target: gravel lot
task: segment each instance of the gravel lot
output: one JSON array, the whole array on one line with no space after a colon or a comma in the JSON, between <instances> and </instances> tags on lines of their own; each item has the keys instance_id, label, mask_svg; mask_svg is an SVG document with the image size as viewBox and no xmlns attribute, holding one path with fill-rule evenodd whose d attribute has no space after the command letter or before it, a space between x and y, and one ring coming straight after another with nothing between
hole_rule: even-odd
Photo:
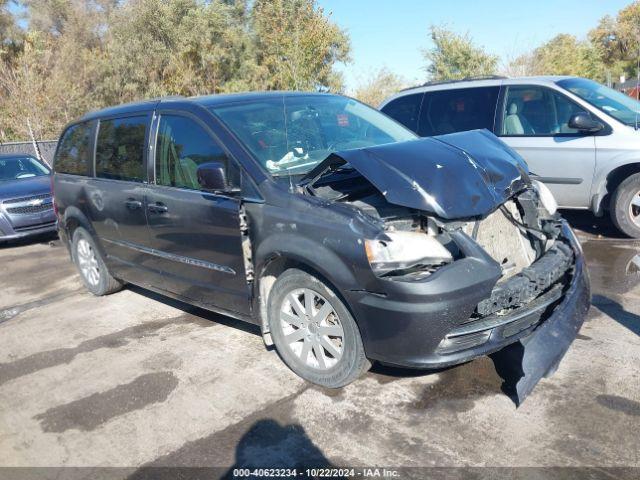
<instances>
[{"instance_id":1,"label":"gravel lot","mask_svg":"<svg viewBox=\"0 0 640 480\"><path fill-rule=\"evenodd\" d=\"M586 215L570 214L570 219L580 229L593 283L594 305L580 334L554 376L543 380L519 409L501 390L501 380L488 357L439 372L410 371L378 367L353 384L338 391L324 390L303 382L285 367L274 350L266 350L256 327L187 306L133 286L109 297L96 298L84 291L63 247L57 241L13 244L0 248L0 466L109 466L130 467L121 476L144 477L142 466L328 466L511 466L640 467L640 269L639 242L617 238L610 228Z\"/></svg>"}]
</instances>

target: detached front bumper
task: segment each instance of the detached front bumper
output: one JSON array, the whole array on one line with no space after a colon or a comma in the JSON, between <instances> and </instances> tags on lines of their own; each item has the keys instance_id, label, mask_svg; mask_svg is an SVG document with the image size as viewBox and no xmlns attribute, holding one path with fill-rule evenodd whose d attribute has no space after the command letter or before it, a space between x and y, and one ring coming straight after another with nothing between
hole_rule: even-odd
<instances>
[{"instance_id":1,"label":"detached front bumper","mask_svg":"<svg viewBox=\"0 0 640 480\"><path fill-rule=\"evenodd\" d=\"M422 282L392 282L392 288L385 289L386 295L363 292L351 300L351 305L358 320L368 358L388 364L414 368L438 368L466 362L476 357L492 353L518 341L526 342L540 334L559 337L547 360L552 366L558 363L575 337L584 320L590 304L590 283L580 245L568 225L563 223L562 235L573 251L574 263L568 274L571 278L563 284L559 284L525 305L504 316L492 315L473 321L469 320L477 306L491 296L500 272L500 266L469 240L461 247L467 257L440 270ZM462 236L457 242L466 242Z\"/></svg>"}]
</instances>

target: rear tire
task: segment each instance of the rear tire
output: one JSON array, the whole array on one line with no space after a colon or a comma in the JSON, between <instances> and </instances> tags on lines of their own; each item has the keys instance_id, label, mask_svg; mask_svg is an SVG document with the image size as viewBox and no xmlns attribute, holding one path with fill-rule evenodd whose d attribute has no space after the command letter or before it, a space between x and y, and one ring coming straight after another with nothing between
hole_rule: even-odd
<instances>
[{"instance_id":1,"label":"rear tire","mask_svg":"<svg viewBox=\"0 0 640 480\"><path fill-rule=\"evenodd\" d=\"M82 281L86 288L93 294L97 296L101 296L117 292L122 288L123 284L111 276L93 239L89 232L81 227L77 227L73 233L72 242L72 254L73 260L77 267Z\"/></svg>"},{"instance_id":2,"label":"rear tire","mask_svg":"<svg viewBox=\"0 0 640 480\"><path fill-rule=\"evenodd\" d=\"M269 297L268 312L270 331L278 353L289 368L305 380L324 387L337 388L347 385L356 379L371 366L365 354L358 326L347 308L334 291L319 279L303 271L296 269L289 269L279 276L273 286Z\"/></svg>"},{"instance_id":3,"label":"rear tire","mask_svg":"<svg viewBox=\"0 0 640 480\"><path fill-rule=\"evenodd\" d=\"M640 173L629 176L617 187L612 196L610 210L611 219L616 227L623 233L633 238L640 238Z\"/></svg>"}]
</instances>

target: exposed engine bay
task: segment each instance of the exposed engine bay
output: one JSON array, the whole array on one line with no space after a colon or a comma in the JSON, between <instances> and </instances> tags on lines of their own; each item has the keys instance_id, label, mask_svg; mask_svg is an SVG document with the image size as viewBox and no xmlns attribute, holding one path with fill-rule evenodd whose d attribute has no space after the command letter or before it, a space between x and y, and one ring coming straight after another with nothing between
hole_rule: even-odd
<instances>
[{"instance_id":1,"label":"exposed engine bay","mask_svg":"<svg viewBox=\"0 0 640 480\"><path fill-rule=\"evenodd\" d=\"M325 170L303 186L302 192L356 209L378 224L383 233L378 238L378 244L367 245L367 254L375 257L379 256L377 250L384 250L394 244L394 238L402 233L403 262L377 264L371 263L375 273L380 277L398 281L420 281L450 263L465 256L451 236L452 232L461 231L471 238L499 265L502 272L490 297L478 304L471 320L494 314L505 315L515 308L525 305L547 291L561 280L572 265L573 256L570 248L558 240L561 229L560 217L555 211L549 212L542 203L538 189L527 178L518 184L519 189L488 213L467 218L442 218L434 214L389 201L386 192L350 164L335 161L329 169ZM430 244L421 241L407 242L408 234L415 234L430 239ZM474 195L459 198L459 202L474 202Z\"/></svg>"}]
</instances>

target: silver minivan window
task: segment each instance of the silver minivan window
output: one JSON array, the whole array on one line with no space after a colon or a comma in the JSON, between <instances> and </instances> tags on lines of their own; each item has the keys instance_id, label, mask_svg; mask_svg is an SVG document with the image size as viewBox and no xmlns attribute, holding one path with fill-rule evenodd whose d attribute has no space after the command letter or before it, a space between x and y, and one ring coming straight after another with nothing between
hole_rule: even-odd
<instances>
[{"instance_id":1,"label":"silver minivan window","mask_svg":"<svg viewBox=\"0 0 640 480\"><path fill-rule=\"evenodd\" d=\"M590 104L619 121L628 125L635 125L639 122L640 110L640 102L622 93L590 80L579 78L574 78L557 81L557 85L571 92Z\"/></svg>"},{"instance_id":2,"label":"silver minivan window","mask_svg":"<svg viewBox=\"0 0 640 480\"><path fill-rule=\"evenodd\" d=\"M569 127L571 117L578 113L587 113L584 108L566 96L552 89L536 85L519 85L515 86L508 86L503 109L501 136L553 136L574 135L579 131Z\"/></svg>"}]
</instances>

